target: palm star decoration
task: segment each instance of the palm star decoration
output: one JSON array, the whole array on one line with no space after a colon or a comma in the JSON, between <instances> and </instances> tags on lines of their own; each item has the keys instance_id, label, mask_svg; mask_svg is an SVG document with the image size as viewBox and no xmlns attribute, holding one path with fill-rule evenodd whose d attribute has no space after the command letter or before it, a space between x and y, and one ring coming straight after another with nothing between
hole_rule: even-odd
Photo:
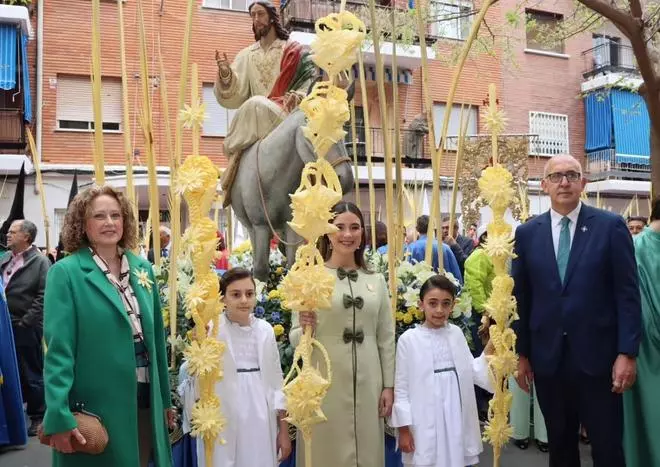
<instances>
[{"instance_id":1,"label":"palm star decoration","mask_svg":"<svg viewBox=\"0 0 660 467\"><path fill-rule=\"evenodd\" d=\"M145 270L139 270L134 272L135 275L137 279L138 284L146 289L150 292L151 292L151 287L153 283L153 282L150 278L148 272Z\"/></svg>"},{"instance_id":2,"label":"palm star decoration","mask_svg":"<svg viewBox=\"0 0 660 467\"><path fill-rule=\"evenodd\" d=\"M192 128L195 126L201 128L206 118L205 110L206 104L198 100L191 106L187 104L184 104L184 109L180 110L179 118L183 121L184 127L188 128Z\"/></svg>"}]
</instances>

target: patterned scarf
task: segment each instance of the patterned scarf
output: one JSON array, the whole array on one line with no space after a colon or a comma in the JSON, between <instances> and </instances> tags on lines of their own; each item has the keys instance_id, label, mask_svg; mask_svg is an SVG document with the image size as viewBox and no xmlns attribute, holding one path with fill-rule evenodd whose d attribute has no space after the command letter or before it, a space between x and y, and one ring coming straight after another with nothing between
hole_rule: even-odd
<instances>
[{"instance_id":1,"label":"patterned scarf","mask_svg":"<svg viewBox=\"0 0 660 467\"><path fill-rule=\"evenodd\" d=\"M119 294L130 321L133 331L133 337L136 353L136 371L138 383L149 383L149 358L143 334L139 305L129 281L130 277L130 270L127 256L120 252L121 256L121 265L119 278L116 278L109 269L107 264L94 250L90 248L94 261L104 274L111 284L115 287Z\"/></svg>"}]
</instances>

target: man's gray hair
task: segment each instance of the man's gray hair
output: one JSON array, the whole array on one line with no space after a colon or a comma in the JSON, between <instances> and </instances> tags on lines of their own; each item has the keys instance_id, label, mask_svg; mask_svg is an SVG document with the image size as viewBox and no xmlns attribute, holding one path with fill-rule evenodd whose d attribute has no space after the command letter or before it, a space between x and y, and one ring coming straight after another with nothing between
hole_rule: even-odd
<instances>
[{"instance_id":1,"label":"man's gray hair","mask_svg":"<svg viewBox=\"0 0 660 467\"><path fill-rule=\"evenodd\" d=\"M29 239L29 243L31 244L35 241L37 234L37 229L36 225L32 222L28 220L21 220L21 225L20 230L27 235Z\"/></svg>"},{"instance_id":2,"label":"man's gray hair","mask_svg":"<svg viewBox=\"0 0 660 467\"><path fill-rule=\"evenodd\" d=\"M550 157L546 162L544 166L543 174L543 178L546 178L549 174L549 168L553 161L557 158L568 159L572 159L577 164L580 169L579 171L582 176L582 172L583 174L582 166L579 160L578 160L573 156L569 154L557 154L557 155Z\"/></svg>"},{"instance_id":3,"label":"man's gray hair","mask_svg":"<svg viewBox=\"0 0 660 467\"><path fill-rule=\"evenodd\" d=\"M171 232L170 228L169 228L165 226L160 226L159 231L161 233L165 233L167 236L171 237Z\"/></svg>"}]
</instances>

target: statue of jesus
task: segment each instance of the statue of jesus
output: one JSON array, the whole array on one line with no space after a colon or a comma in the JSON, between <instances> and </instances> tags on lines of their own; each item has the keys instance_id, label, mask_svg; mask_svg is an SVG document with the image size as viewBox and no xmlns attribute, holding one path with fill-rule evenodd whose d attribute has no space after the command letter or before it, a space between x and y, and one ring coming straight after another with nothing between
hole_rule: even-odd
<instances>
[{"instance_id":1,"label":"statue of jesus","mask_svg":"<svg viewBox=\"0 0 660 467\"><path fill-rule=\"evenodd\" d=\"M214 89L217 100L224 108L237 109L224 142L225 155L229 158L229 164L222 181L225 198L225 205L229 204L229 190L238 166L241 153L257 141L268 135L288 114L296 108L309 89L316 71L310 55L301 44L289 39L289 33L282 27L276 7L267 0L256 0L250 5L248 10L252 20L252 27L256 43L240 51L230 66L227 56L216 51L218 74Z\"/></svg>"}]
</instances>

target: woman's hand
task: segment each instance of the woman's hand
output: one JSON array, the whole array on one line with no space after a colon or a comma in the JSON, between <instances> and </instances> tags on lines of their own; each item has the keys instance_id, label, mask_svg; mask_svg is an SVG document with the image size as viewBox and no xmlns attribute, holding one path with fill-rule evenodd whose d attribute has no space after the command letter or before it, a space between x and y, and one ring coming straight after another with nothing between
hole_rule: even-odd
<instances>
[{"instance_id":1,"label":"woman's hand","mask_svg":"<svg viewBox=\"0 0 660 467\"><path fill-rule=\"evenodd\" d=\"M405 453L410 453L414 452L415 448L414 441L413 437L408 426L398 428L399 436L398 444L400 450Z\"/></svg>"},{"instance_id":2,"label":"woman's hand","mask_svg":"<svg viewBox=\"0 0 660 467\"><path fill-rule=\"evenodd\" d=\"M303 329L307 326L311 326L313 332L314 332L317 324L317 317L315 312L302 312L299 316L300 325Z\"/></svg>"},{"instance_id":3,"label":"woman's hand","mask_svg":"<svg viewBox=\"0 0 660 467\"><path fill-rule=\"evenodd\" d=\"M177 426L177 409L173 407L165 409L165 417L166 423L169 429L172 430L176 428Z\"/></svg>"},{"instance_id":4,"label":"woman's hand","mask_svg":"<svg viewBox=\"0 0 660 467\"><path fill-rule=\"evenodd\" d=\"M292 448L291 441L287 430L280 429L276 441L276 450L279 454L278 463L287 459L291 456Z\"/></svg>"},{"instance_id":5,"label":"woman's hand","mask_svg":"<svg viewBox=\"0 0 660 467\"><path fill-rule=\"evenodd\" d=\"M77 428L75 428L72 430L52 435L50 441L50 446L58 452L68 454L76 452L73 448L71 441L72 437L76 439L80 445L86 445L86 440Z\"/></svg>"},{"instance_id":6,"label":"woman's hand","mask_svg":"<svg viewBox=\"0 0 660 467\"><path fill-rule=\"evenodd\" d=\"M379 404L379 413L380 417L388 417L391 415L393 403L393 388L384 388L381 394Z\"/></svg>"}]
</instances>

